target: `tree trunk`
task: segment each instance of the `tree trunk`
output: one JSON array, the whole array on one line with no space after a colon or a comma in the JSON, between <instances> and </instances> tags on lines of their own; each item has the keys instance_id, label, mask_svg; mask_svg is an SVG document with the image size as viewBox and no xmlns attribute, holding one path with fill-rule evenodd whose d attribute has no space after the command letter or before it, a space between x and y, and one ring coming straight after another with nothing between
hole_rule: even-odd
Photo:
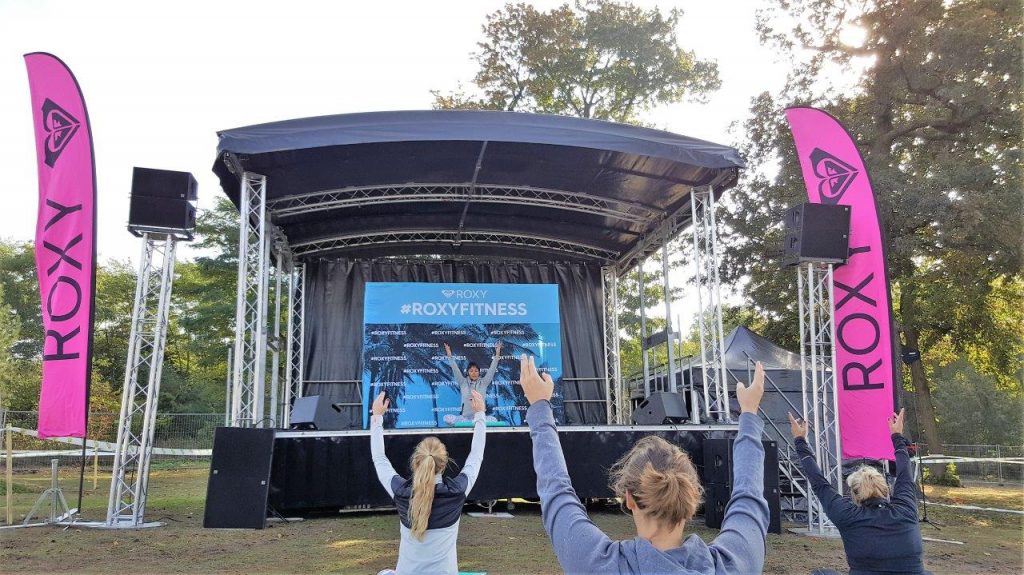
<instances>
[{"instance_id":1,"label":"tree trunk","mask_svg":"<svg viewBox=\"0 0 1024 575\"><path fill-rule=\"evenodd\" d=\"M916 400L917 416L924 442L928 444L928 452L936 454L943 452L929 384L921 359L910 364L911 379ZM900 302L900 310L903 322L901 329L904 339L904 348L920 351L919 342L919 330L914 324L913 289L907 286L901 291ZM945 465L941 464L928 465L930 477L938 479L945 475Z\"/></svg>"}]
</instances>

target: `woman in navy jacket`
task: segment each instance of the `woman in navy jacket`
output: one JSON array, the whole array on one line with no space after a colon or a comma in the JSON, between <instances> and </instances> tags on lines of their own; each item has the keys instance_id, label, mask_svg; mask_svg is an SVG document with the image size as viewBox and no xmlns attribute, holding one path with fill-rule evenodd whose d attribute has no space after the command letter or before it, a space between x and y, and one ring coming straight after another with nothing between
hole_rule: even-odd
<instances>
[{"instance_id":1,"label":"woman in navy jacket","mask_svg":"<svg viewBox=\"0 0 1024 575\"><path fill-rule=\"evenodd\" d=\"M863 575L887 573L924 574L922 541L917 514L917 489L909 468L908 440L903 435L904 409L893 415L888 422L895 451L896 467L895 484L891 491L882 474L870 466L863 466L848 477L847 484L850 489L850 497L841 496L823 476L806 441L808 423L789 414L791 430L802 467L829 520L837 527L841 535L851 575Z\"/></svg>"}]
</instances>

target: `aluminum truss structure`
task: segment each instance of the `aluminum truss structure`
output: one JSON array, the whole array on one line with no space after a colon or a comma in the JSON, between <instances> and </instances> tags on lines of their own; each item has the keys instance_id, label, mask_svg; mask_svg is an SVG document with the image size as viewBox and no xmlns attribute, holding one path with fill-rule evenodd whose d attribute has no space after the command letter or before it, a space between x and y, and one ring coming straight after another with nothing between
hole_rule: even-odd
<instances>
[{"instance_id":1,"label":"aluminum truss structure","mask_svg":"<svg viewBox=\"0 0 1024 575\"><path fill-rule=\"evenodd\" d=\"M328 210L407 202L421 201L491 203L549 207L601 215L640 224L663 218L665 214L660 210L634 202L579 193L529 187L488 185L475 183L463 184L422 184L414 183L391 186L375 186L346 188L286 197L269 203L268 208L277 216L290 216Z\"/></svg>"},{"instance_id":2,"label":"aluminum truss structure","mask_svg":"<svg viewBox=\"0 0 1024 575\"><path fill-rule=\"evenodd\" d=\"M267 313L269 274L270 236L266 214L266 177L261 175L245 172L241 178L238 281L237 288L231 420L235 427L257 427L263 424L266 383Z\"/></svg>"},{"instance_id":3,"label":"aluminum truss structure","mask_svg":"<svg viewBox=\"0 0 1024 575\"><path fill-rule=\"evenodd\" d=\"M628 391L621 382L619 311L618 284L619 275L615 267L607 266L602 268L602 291L604 295L603 320L606 384L607 424L621 423L625 420L624 413L628 399Z\"/></svg>"},{"instance_id":4,"label":"aluminum truss structure","mask_svg":"<svg viewBox=\"0 0 1024 575\"><path fill-rule=\"evenodd\" d=\"M284 402L284 411L282 418L282 427L288 427L290 423L290 412L288 408L292 403L292 397L302 397L303 393L304 373L304 345L303 341L305 290L305 264L292 265L290 276L288 297L287 360L285 369Z\"/></svg>"},{"instance_id":5,"label":"aluminum truss structure","mask_svg":"<svg viewBox=\"0 0 1024 575\"><path fill-rule=\"evenodd\" d=\"M246 171L241 179L239 258L235 332L234 363L232 367L231 425L238 427L288 426L292 398L301 394L303 377L302 366L302 337L304 322L304 264L295 265L293 251L284 235L269 219L266 197L266 177ZM286 325L282 326L282 308L288 313ZM267 313L272 310L272 322Z\"/></svg>"},{"instance_id":6,"label":"aluminum truss structure","mask_svg":"<svg viewBox=\"0 0 1024 575\"><path fill-rule=\"evenodd\" d=\"M833 266L829 264L803 263L798 267L798 275L802 386L802 405L804 418L811 423L808 442L825 477L840 495L843 491L842 461L837 397L834 378L836 363L833 341L835 343ZM814 535L835 536L839 533L826 516L819 500L808 488L808 533Z\"/></svg>"},{"instance_id":7,"label":"aluminum truss structure","mask_svg":"<svg viewBox=\"0 0 1024 575\"><path fill-rule=\"evenodd\" d=\"M472 231L402 230L344 235L293 244L293 253L297 256L342 249L380 245L409 243L420 244L428 243L445 244L474 244L516 246L531 248L576 256L583 255L605 261L613 260L618 256L617 252L580 242L574 242L535 235Z\"/></svg>"},{"instance_id":8,"label":"aluminum truss structure","mask_svg":"<svg viewBox=\"0 0 1024 575\"><path fill-rule=\"evenodd\" d=\"M724 354L725 350L722 322L722 311L718 263L719 255L714 190L710 187L692 190L691 202L693 254L698 302L698 329L702 362L701 367L705 409L705 415L709 421L713 418L722 421L732 423L732 417L729 405L727 371ZM710 396L709 385L714 389L714 397Z\"/></svg>"},{"instance_id":9,"label":"aluminum truss structure","mask_svg":"<svg viewBox=\"0 0 1024 575\"><path fill-rule=\"evenodd\" d=\"M176 240L172 235L154 235L145 232L142 237L142 253L138 272L119 425L115 450L111 485L105 527L143 528L148 485L149 470L158 400L174 271Z\"/></svg>"},{"instance_id":10,"label":"aluminum truss structure","mask_svg":"<svg viewBox=\"0 0 1024 575\"><path fill-rule=\"evenodd\" d=\"M694 219L684 208L671 213L638 203L574 192L525 187L470 184L412 184L345 188L268 200L266 177L250 172L242 172L240 196L240 239L235 341L231 401L231 424L237 426L288 425L290 401L303 393L303 344L305 265L292 263L295 258L339 250L397 243L504 245L602 261L602 286L604 295L605 371L608 422L624 423L628 420L629 395L620 374L618 278L660 250L665 254L664 244ZM625 254L596 245L547 236L483 231L391 230L374 233L340 234L289 245L282 232L271 223L271 218L376 205L425 201L476 202L539 206L597 214L632 223L661 222L650 234ZM711 218L711 225L701 230L701 249L714 249L713 191L710 187L693 190L693 197L703 197L700 213ZM722 349L716 251L699 258L707 268L715 270L714 282L707 284L717 327L718 350ZM287 328L282 338L279 318L283 293L287 293ZM270 418L265 413L268 379L267 348L270 352ZM273 292L275 300L273 325L268 334L268 310ZM282 375L279 353L286 354ZM671 318L669 303L665 313Z\"/></svg>"}]
</instances>

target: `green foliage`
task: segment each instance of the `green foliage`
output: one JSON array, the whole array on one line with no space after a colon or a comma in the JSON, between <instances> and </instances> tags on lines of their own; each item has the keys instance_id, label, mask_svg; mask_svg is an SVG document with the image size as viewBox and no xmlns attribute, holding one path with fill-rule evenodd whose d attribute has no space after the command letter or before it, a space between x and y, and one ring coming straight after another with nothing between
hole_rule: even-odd
<instances>
[{"instance_id":1,"label":"green foliage","mask_svg":"<svg viewBox=\"0 0 1024 575\"><path fill-rule=\"evenodd\" d=\"M813 105L830 111L844 123L860 147L871 174L886 236L896 316L903 345L920 349L927 365L963 356L1004 393L1019 393L1022 351L1020 330L1024 293L1021 289L1022 141L1021 4L1015 1L939 0L777 0L758 17L762 39L781 50L795 62L782 94L762 94L753 100L742 151L749 163L739 189L731 197L723 223L731 230L723 266L726 282L748 276L745 291L757 312L768 321L764 335L790 347L797 332L795 274L779 272L782 215L787 206L806 201L802 178L781 109L789 105ZM920 401L926 441L941 444L925 371L913 368L910 387ZM843 34L858 27L865 35L864 43L850 43ZM833 85L828 79L841 76L850 87ZM985 415L974 414L975 425L987 425Z\"/></svg>"},{"instance_id":2,"label":"green foliage","mask_svg":"<svg viewBox=\"0 0 1024 575\"><path fill-rule=\"evenodd\" d=\"M952 487L962 487L962 482L958 475L955 463L950 463L945 466L944 474L936 475L931 474L927 465L922 471L923 481L928 484Z\"/></svg>"},{"instance_id":3,"label":"green foliage","mask_svg":"<svg viewBox=\"0 0 1024 575\"><path fill-rule=\"evenodd\" d=\"M934 398L940 432L946 443L959 444L1024 445L1024 423L1021 418L1024 408L1024 394L1019 390L1005 390L1000 388L995 377L981 374L970 361L962 359L948 365L935 367L929 376L935 388Z\"/></svg>"},{"instance_id":4,"label":"green foliage","mask_svg":"<svg viewBox=\"0 0 1024 575\"><path fill-rule=\"evenodd\" d=\"M656 8L648 10L610 0L596 0L563 5L544 13L525 3L509 4L488 16L483 28L485 39L474 56L480 66L474 81L483 97L468 96L461 87L446 95L434 90L435 109L482 109L539 112L638 123L638 114L658 104L678 101L687 96L699 100L720 86L716 63L697 59L693 53L681 49L677 44L675 29L682 12L674 8L666 15Z\"/></svg>"}]
</instances>

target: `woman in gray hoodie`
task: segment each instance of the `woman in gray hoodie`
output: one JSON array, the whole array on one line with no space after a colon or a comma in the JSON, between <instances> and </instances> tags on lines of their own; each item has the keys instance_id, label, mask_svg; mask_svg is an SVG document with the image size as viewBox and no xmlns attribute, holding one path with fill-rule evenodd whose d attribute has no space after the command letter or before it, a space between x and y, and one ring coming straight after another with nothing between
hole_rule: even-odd
<instances>
[{"instance_id":1,"label":"woman in gray hoodie","mask_svg":"<svg viewBox=\"0 0 1024 575\"><path fill-rule=\"evenodd\" d=\"M757 411L763 392L763 367L758 363L753 383L747 387L737 383L737 396L741 409L738 432L734 445L734 487L719 536L709 545L693 534L684 539L684 525L695 514L701 495L698 477L687 455L676 446L657 438L645 438L620 460L612 472L613 488L633 517L637 530L637 538L614 542L593 523L573 490L562 453L549 400L553 390L553 382L549 375L539 376L532 357L521 358L521 384L530 405L527 415L533 446L533 457L544 525L562 569L567 573L617 573L752 574L762 572L769 510L763 495L763 474L764 452L761 440L762 423Z\"/></svg>"}]
</instances>

